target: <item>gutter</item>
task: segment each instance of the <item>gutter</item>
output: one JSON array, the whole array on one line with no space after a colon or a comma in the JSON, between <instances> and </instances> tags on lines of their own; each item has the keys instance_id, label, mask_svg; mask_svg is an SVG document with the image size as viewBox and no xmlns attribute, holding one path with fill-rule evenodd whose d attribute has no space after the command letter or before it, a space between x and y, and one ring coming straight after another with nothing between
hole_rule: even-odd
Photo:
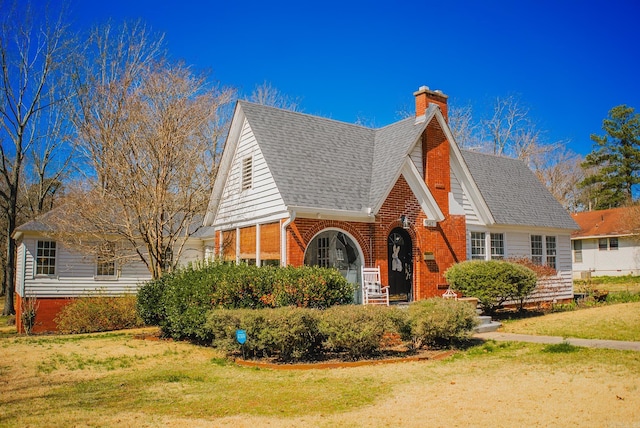
<instances>
[{"instance_id":1,"label":"gutter","mask_svg":"<svg viewBox=\"0 0 640 428\"><path fill-rule=\"evenodd\" d=\"M286 230L289 225L296 219L296 210L292 210L289 217L281 226L281 232L280 236L281 240L280 245L281 255L281 259L280 266L287 266L287 259L286 236Z\"/></svg>"}]
</instances>

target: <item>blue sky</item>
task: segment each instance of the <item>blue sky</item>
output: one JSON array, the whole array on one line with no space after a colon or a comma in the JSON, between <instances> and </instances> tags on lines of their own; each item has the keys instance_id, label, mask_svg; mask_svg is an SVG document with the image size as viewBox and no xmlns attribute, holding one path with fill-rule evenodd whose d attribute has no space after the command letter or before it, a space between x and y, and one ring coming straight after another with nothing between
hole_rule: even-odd
<instances>
[{"instance_id":1,"label":"blue sky","mask_svg":"<svg viewBox=\"0 0 640 428\"><path fill-rule=\"evenodd\" d=\"M210 72L213 78L248 95L257 83L267 81L284 93L300 100L305 112L348 122L363 119L380 127L396 121L398 111L413 109L413 92L423 85L445 91L452 105L472 104L477 119L497 96L517 95L528 107L539 128L547 131L546 141L568 140L571 148L583 155L592 150L591 133L601 134L602 121L613 106L624 104L640 109L640 2L632 0L564 1L347 1L191 1L128 0L92 1L74 0L71 15L76 29L83 30L111 19L116 22L141 19L154 30L165 34L170 56Z\"/></svg>"}]
</instances>

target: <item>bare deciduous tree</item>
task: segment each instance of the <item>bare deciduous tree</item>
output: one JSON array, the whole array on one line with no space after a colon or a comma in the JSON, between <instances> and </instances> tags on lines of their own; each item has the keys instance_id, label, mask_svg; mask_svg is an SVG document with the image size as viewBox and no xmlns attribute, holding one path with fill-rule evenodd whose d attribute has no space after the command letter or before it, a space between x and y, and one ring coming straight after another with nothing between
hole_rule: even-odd
<instances>
[{"instance_id":1,"label":"bare deciduous tree","mask_svg":"<svg viewBox=\"0 0 640 428\"><path fill-rule=\"evenodd\" d=\"M560 143L553 146L549 146L550 150L543 151L531 159L531 167L538 178L561 204L568 210L574 212L584 210L584 192L578 188L577 184L584 179L584 172L581 167L582 157L568 149L565 145Z\"/></svg>"},{"instance_id":2,"label":"bare deciduous tree","mask_svg":"<svg viewBox=\"0 0 640 428\"><path fill-rule=\"evenodd\" d=\"M566 148L566 142L543 143L544 133L538 129L530 117L529 111L514 95L504 98L496 97L492 110L491 117L477 122L473 119L471 106L466 106L461 108L451 107L449 121L452 132L456 141L462 148L516 158L525 162L565 208L573 211L581 209L583 199L582 192L575 185L583 179L583 172L579 167L581 158Z\"/></svg>"},{"instance_id":3,"label":"bare deciduous tree","mask_svg":"<svg viewBox=\"0 0 640 428\"><path fill-rule=\"evenodd\" d=\"M74 212L66 217L75 223L60 228L72 232L66 238L96 242L106 239L118 240L119 251L127 250L145 263L154 279L173 268L180 256L185 241L199 226L198 216L205 212L215 172L213 165L225 127L221 129L220 114L233 98L233 91L210 85L205 76L197 75L183 64L172 64L162 59L158 39L149 38L144 28L135 25L126 28L114 38L115 49L107 39L113 32L109 27L95 34L94 41L98 43L98 62L87 66L87 70L80 73L87 81L77 82L78 100L74 120L78 130L79 145L84 151L95 174L90 181L90 189L68 206ZM93 239L87 239L86 233L92 234Z\"/></svg>"},{"instance_id":4,"label":"bare deciduous tree","mask_svg":"<svg viewBox=\"0 0 640 428\"><path fill-rule=\"evenodd\" d=\"M57 108L67 95L58 89L63 75L62 70L71 42L67 37L63 11L52 20L48 13L41 14L29 3L15 2L12 7L2 2L0 45L0 179L3 183L0 187L0 205L6 221L6 256L4 268L3 287L6 297L3 315L14 314L13 289L15 274L15 242L12 235L17 225L19 199L25 164L30 156L41 159L37 146L40 142L57 138L55 127L50 127L47 114L52 109ZM48 178L44 170L42 179Z\"/></svg>"},{"instance_id":5,"label":"bare deciduous tree","mask_svg":"<svg viewBox=\"0 0 640 428\"><path fill-rule=\"evenodd\" d=\"M270 106L292 111L302 111L300 104L300 100L297 98L293 98L281 92L270 83L265 80L262 84L256 85L249 98L249 101L263 105Z\"/></svg>"},{"instance_id":6,"label":"bare deciduous tree","mask_svg":"<svg viewBox=\"0 0 640 428\"><path fill-rule=\"evenodd\" d=\"M449 109L449 125L453 135L454 139L460 148L471 150L478 150L483 146L478 139L479 124L474 121L472 111L472 106L468 104L462 107L451 106Z\"/></svg>"}]
</instances>

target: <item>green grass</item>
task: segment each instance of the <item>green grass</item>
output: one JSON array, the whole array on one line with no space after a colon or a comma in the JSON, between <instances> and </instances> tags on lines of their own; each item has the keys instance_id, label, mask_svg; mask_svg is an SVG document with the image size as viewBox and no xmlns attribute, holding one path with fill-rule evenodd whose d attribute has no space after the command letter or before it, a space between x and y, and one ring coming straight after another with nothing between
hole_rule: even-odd
<instances>
[{"instance_id":1,"label":"green grass","mask_svg":"<svg viewBox=\"0 0 640 428\"><path fill-rule=\"evenodd\" d=\"M589 280L574 280L574 287L577 292L582 292L594 289L602 290L612 292L618 292L625 291L636 294L640 292L640 276L635 276L627 275L625 276L613 276L593 277Z\"/></svg>"},{"instance_id":2,"label":"green grass","mask_svg":"<svg viewBox=\"0 0 640 428\"><path fill-rule=\"evenodd\" d=\"M610 305L606 305L572 311L557 313L505 322L502 331L515 333L593 339L600 339L634 341L640 341L640 302Z\"/></svg>"},{"instance_id":3,"label":"green grass","mask_svg":"<svg viewBox=\"0 0 640 428\"><path fill-rule=\"evenodd\" d=\"M3 356L0 374L7 382L0 384L0 426L114 426L209 425L219 420L228 420L228 425L235 425L234 418L240 418L249 425L359 426L363 424L386 425L392 422L363 422L360 412L383 405L388 407L377 417L392 417L398 421L407 416L406 400L412 400L412 412L429 404L423 397L438 395L436 402L472 402L482 384L490 391L497 384L509 396L509 388L530 392L546 383L557 389L566 387L558 383L558 375L570 378L593 377L594 386L606 381L609 388L626 389L640 388L640 353L596 349L576 348L566 344L548 346L532 344L487 342L459 352L452 358L441 361L368 366L342 369L291 371L244 368L231 363L214 350L180 342L136 340L131 332L109 334L0 339ZM526 404L511 420L506 415L503 421L516 423L527 410ZM464 420L452 424L465 425ZM594 387L584 386L586 392Z\"/></svg>"}]
</instances>

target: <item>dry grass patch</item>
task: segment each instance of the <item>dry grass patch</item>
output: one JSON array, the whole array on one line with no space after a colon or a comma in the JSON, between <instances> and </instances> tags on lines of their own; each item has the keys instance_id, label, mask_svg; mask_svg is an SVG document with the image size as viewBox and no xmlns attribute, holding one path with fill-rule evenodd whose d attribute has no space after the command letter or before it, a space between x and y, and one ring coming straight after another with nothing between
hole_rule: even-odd
<instances>
[{"instance_id":1,"label":"dry grass patch","mask_svg":"<svg viewBox=\"0 0 640 428\"><path fill-rule=\"evenodd\" d=\"M279 371L242 368L229 363L212 349L176 342L136 340L129 331L77 336L24 337L0 340L0 351L4 357L0 363L0 426L266 426L424 426L427 420L431 426L542 426L565 425L580 426L627 425L640 419L640 353L580 348L571 352L545 352L542 345L491 342L460 352L449 360L327 370Z\"/></svg>"},{"instance_id":2,"label":"dry grass patch","mask_svg":"<svg viewBox=\"0 0 640 428\"><path fill-rule=\"evenodd\" d=\"M621 304L601 306L575 311L556 313L534 318L522 319L505 323L502 331L516 333L594 339L600 339L634 341L640 341L640 303L627 303Z\"/></svg>"}]
</instances>

